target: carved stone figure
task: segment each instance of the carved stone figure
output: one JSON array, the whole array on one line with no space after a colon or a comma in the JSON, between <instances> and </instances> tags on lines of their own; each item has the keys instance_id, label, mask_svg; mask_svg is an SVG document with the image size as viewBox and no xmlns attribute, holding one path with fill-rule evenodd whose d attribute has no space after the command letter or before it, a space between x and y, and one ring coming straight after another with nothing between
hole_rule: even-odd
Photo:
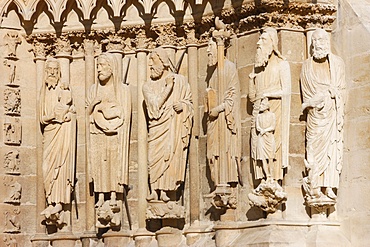
<instances>
[{"instance_id":1,"label":"carved stone figure","mask_svg":"<svg viewBox=\"0 0 370 247\"><path fill-rule=\"evenodd\" d=\"M4 163L5 173L8 174L18 175L20 174L19 169L20 160L19 157L19 152L16 150L12 151L10 151L4 155Z\"/></svg>"},{"instance_id":2,"label":"carved stone figure","mask_svg":"<svg viewBox=\"0 0 370 247\"><path fill-rule=\"evenodd\" d=\"M22 136L22 129L21 122L19 118L8 117L5 119L4 126L5 138L4 143L10 145L19 145L21 144Z\"/></svg>"},{"instance_id":3,"label":"carved stone figure","mask_svg":"<svg viewBox=\"0 0 370 247\"><path fill-rule=\"evenodd\" d=\"M262 161L262 166L263 170L266 175L267 179L272 179L273 166L274 162L276 146L275 141L274 134L276 123L276 118L274 113L269 111L270 106L269 105L268 98L264 98L261 102L259 112L256 118L257 141L256 146L256 159Z\"/></svg>"},{"instance_id":4,"label":"carved stone figure","mask_svg":"<svg viewBox=\"0 0 370 247\"><path fill-rule=\"evenodd\" d=\"M16 239L15 240L12 236L8 235L10 236L5 236L3 237L3 241L5 245L5 246L10 247L17 247L18 245Z\"/></svg>"},{"instance_id":5,"label":"carved stone figure","mask_svg":"<svg viewBox=\"0 0 370 247\"><path fill-rule=\"evenodd\" d=\"M168 202L171 198L166 192L175 191L184 183L190 133L192 128L193 108L190 87L184 76L173 73L169 71L170 62L167 53L163 48L160 47L153 50L149 57L149 65L151 73L151 80L143 85L143 93L149 120L148 127L149 131L148 138L148 154L149 180L151 192L147 199L149 201L159 199L164 202Z\"/></svg>"},{"instance_id":6,"label":"carved stone figure","mask_svg":"<svg viewBox=\"0 0 370 247\"><path fill-rule=\"evenodd\" d=\"M9 68L8 71L8 80L7 85L14 86L19 86L14 83L16 78L16 61L15 61L11 59L6 59L8 60L4 60L4 65L5 65Z\"/></svg>"},{"instance_id":7,"label":"carved stone figure","mask_svg":"<svg viewBox=\"0 0 370 247\"><path fill-rule=\"evenodd\" d=\"M7 88L4 92L4 103L5 113L9 115L20 115L21 111L21 104L20 91L19 89Z\"/></svg>"},{"instance_id":8,"label":"carved stone figure","mask_svg":"<svg viewBox=\"0 0 370 247\"><path fill-rule=\"evenodd\" d=\"M206 112L208 112L207 131L207 157L211 171L212 180L216 186L222 184L238 183L238 171L240 163L241 153L241 139L240 102L240 87L237 69L234 63L226 59L224 61L224 90L220 91L218 67L216 66L218 62L217 55L217 45L214 38L210 38L207 51L208 55L208 68L210 72L209 77L206 99ZM225 150L221 150L220 141L222 135L225 145Z\"/></svg>"},{"instance_id":9,"label":"carved stone figure","mask_svg":"<svg viewBox=\"0 0 370 247\"><path fill-rule=\"evenodd\" d=\"M308 204L318 201L335 201L337 197L332 188L339 188L339 176L342 170L343 156L343 134L345 95L345 72L343 60L330 52L330 39L328 33L322 29L317 29L312 35L312 56L305 61L302 67L301 76L301 86L303 98L302 110L307 110L306 138L306 157L305 164L308 171L308 176L304 178L304 187L307 193L307 200Z\"/></svg>"},{"instance_id":10,"label":"carved stone figure","mask_svg":"<svg viewBox=\"0 0 370 247\"><path fill-rule=\"evenodd\" d=\"M265 211L270 212L275 212L277 206L286 199L286 194L277 181L283 179L283 169L288 167L290 104L291 84L290 69L289 64L281 55L277 48L278 44L278 40L277 31L273 28L269 27L264 29L257 43L257 50L253 72L250 74L249 93L249 98L253 105L253 113L251 126L251 156L253 160L255 179L264 179L257 188L249 194L250 204L259 207Z\"/></svg>"},{"instance_id":11,"label":"carved stone figure","mask_svg":"<svg viewBox=\"0 0 370 247\"><path fill-rule=\"evenodd\" d=\"M283 168L288 167L288 154L290 107L291 81L289 63L284 60L277 48L278 42L277 31L272 27L264 29L257 44L257 51L254 69L250 75L249 96L250 100L253 104L253 120L251 132L251 156L254 161L255 173L256 179L261 179L265 177L263 173L263 168L257 160L257 153L258 133L255 122L260 109L260 105L263 98L268 98L271 112L275 115L276 123L274 132L275 146L275 152L271 172L272 179L281 180L283 177Z\"/></svg>"},{"instance_id":12,"label":"carved stone figure","mask_svg":"<svg viewBox=\"0 0 370 247\"><path fill-rule=\"evenodd\" d=\"M71 204L71 193L74 187L75 153L76 123L74 106L72 100L72 95L68 85L62 85L60 82L60 63L55 59L47 59L45 67L45 78L41 89L40 100L40 122L42 126L43 138L43 165L42 163L45 194L46 196L47 208L40 213L45 216L47 221L59 214L63 209L63 205Z\"/></svg>"},{"instance_id":13,"label":"carved stone figure","mask_svg":"<svg viewBox=\"0 0 370 247\"><path fill-rule=\"evenodd\" d=\"M22 188L21 184L16 181L14 183L12 178L9 182L4 182L4 184L7 188L8 193L8 197L3 201L6 203L19 204L20 202L22 192Z\"/></svg>"},{"instance_id":14,"label":"carved stone figure","mask_svg":"<svg viewBox=\"0 0 370 247\"><path fill-rule=\"evenodd\" d=\"M22 43L20 36L15 32L9 32L4 35L4 42L5 42L8 49L7 53L7 57L16 57L16 50L18 45Z\"/></svg>"},{"instance_id":15,"label":"carved stone figure","mask_svg":"<svg viewBox=\"0 0 370 247\"><path fill-rule=\"evenodd\" d=\"M4 212L5 220L5 227L3 232L6 233L20 233L21 227L19 220L20 209L19 208L15 208L12 213L8 211Z\"/></svg>"},{"instance_id":16,"label":"carved stone figure","mask_svg":"<svg viewBox=\"0 0 370 247\"><path fill-rule=\"evenodd\" d=\"M131 99L129 86L119 81L118 68L119 62L117 57L110 53L102 53L97 60L98 81L91 86L87 100L87 110L90 117L89 169L90 178L93 183L94 192L99 194L98 201L95 206L99 210L104 204L104 193L110 193L110 199L109 204L112 208L117 206L117 193L124 193L124 185L128 185L128 173L129 161L128 157L129 145L129 131L131 119ZM120 224L115 221L115 225ZM104 227L109 227L108 223ZM103 227L101 224L97 227Z\"/></svg>"}]
</instances>

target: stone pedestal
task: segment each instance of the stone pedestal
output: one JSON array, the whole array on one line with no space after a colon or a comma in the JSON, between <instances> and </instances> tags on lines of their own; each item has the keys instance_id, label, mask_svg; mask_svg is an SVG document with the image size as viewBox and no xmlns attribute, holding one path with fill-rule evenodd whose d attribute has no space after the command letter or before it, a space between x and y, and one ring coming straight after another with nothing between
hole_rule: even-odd
<instances>
[{"instance_id":1,"label":"stone pedestal","mask_svg":"<svg viewBox=\"0 0 370 247\"><path fill-rule=\"evenodd\" d=\"M104 246L109 247L117 247L128 246L129 244L132 240L132 234L128 231L122 231L118 232L108 231L107 233L103 234L103 236Z\"/></svg>"},{"instance_id":2,"label":"stone pedestal","mask_svg":"<svg viewBox=\"0 0 370 247\"><path fill-rule=\"evenodd\" d=\"M340 227L339 223L336 223L324 222L321 224L316 224L312 225L309 227L309 231L307 235L307 247L325 247L329 246L344 247L349 247L352 245L351 244L340 229Z\"/></svg>"},{"instance_id":3,"label":"stone pedestal","mask_svg":"<svg viewBox=\"0 0 370 247\"><path fill-rule=\"evenodd\" d=\"M42 233L38 234L34 235L35 236L31 239L32 245L32 247L49 247L49 239L48 235L44 234L40 234Z\"/></svg>"},{"instance_id":4,"label":"stone pedestal","mask_svg":"<svg viewBox=\"0 0 370 247\"><path fill-rule=\"evenodd\" d=\"M181 231L175 228L169 227L165 227L160 230L156 232L156 237L158 242L158 246L161 247L171 247L180 246L181 243L186 241L185 240Z\"/></svg>"},{"instance_id":5,"label":"stone pedestal","mask_svg":"<svg viewBox=\"0 0 370 247\"><path fill-rule=\"evenodd\" d=\"M140 228L134 233L133 237L135 242L135 246L138 247L146 247L150 245L150 243L153 241L153 237L156 235L153 233L148 231L144 228Z\"/></svg>"},{"instance_id":6,"label":"stone pedestal","mask_svg":"<svg viewBox=\"0 0 370 247\"><path fill-rule=\"evenodd\" d=\"M88 231L84 232L82 236L80 238L82 243L82 247L90 247L90 245L91 239L96 240L97 240L97 237L96 232L91 231Z\"/></svg>"},{"instance_id":7,"label":"stone pedestal","mask_svg":"<svg viewBox=\"0 0 370 247\"><path fill-rule=\"evenodd\" d=\"M57 233L50 238L51 245L54 247L75 247L76 241L78 239L73 233L67 232L69 233Z\"/></svg>"},{"instance_id":8,"label":"stone pedestal","mask_svg":"<svg viewBox=\"0 0 370 247\"><path fill-rule=\"evenodd\" d=\"M191 225L189 228L184 231L184 234L186 238L186 242L187 246L208 246L208 242L213 244L214 242L212 238L214 237L214 233L212 227L212 225L201 225L194 223L196 224Z\"/></svg>"}]
</instances>

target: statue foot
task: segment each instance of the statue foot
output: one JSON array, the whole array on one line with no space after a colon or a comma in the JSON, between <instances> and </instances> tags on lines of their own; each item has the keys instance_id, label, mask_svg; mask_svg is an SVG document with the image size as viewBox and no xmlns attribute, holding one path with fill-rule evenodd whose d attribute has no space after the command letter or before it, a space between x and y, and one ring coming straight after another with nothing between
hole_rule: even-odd
<instances>
[{"instance_id":1,"label":"statue foot","mask_svg":"<svg viewBox=\"0 0 370 247\"><path fill-rule=\"evenodd\" d=\"M47 218L50 218L51 214L51 209L52 211L53 207L54 206L50 205L40 213L42 214L40 215L44 215L46 219Z\"/></svg>"},{"instance_id":2,"label":"statue foot","mask_svg":"<svg viewBox=\"0 0 370 247\"><path fill-rule=\"evenodd\" d=\"M59 203L57 204L52 208L50 212L52 214L50 215L56 214L62 211L62 205Z\"/></svg>"},{"instance_id":3,"label":"statue foot","mask_svg":"<svg viewBox=\"0 0 370 247\"><path fill-rule=\"evenodd\" d=\"M167 196L166 192L162 191L161 190L160 198L163 202L167 202L171 199Z\"/></svg>"},{"instance_id":4,"label":"statue foot","mask_svg":"<svg viewBox=\"0 0 370 247\"><path fill-rule=\"evenodd\" d=\"M100 208L104 203L104 199L99 198L98 202L95 204L95 208Z\"/></svg>"},{"instance_id":5,"label":"statue foot","mask_svg":"<svg viewBox=\"0 0 370 247\"><path fill-rule=\"evenodd\" d=\"M153 190L151 194L145 199L148 201L157 200L158 196L156 192L156 191Z\"/></svg>"},{"instance_id":6,"label":"statue foot","mask_svg":"<svg viewBox=\"0 0 370 247\"><path fill-rule=\"evenodd\" d=\"M337 197L333 191L332 188L327 188L326 191L326 196L330 198L331 199L336 200Z\"/></svg>"}]
</instances>

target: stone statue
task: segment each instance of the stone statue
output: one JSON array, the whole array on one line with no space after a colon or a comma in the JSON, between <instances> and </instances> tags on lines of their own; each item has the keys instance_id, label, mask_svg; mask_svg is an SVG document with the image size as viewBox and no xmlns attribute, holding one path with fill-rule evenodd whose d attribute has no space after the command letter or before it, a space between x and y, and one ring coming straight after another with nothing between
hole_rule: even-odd
<instances>
[{"instance_id":1,"label":"stone statue","mask_svg":"<svg viewBox=\"0 0 370 247\"><path fill-rule=\"evenodd\" d=\"M251 127L251 155L253 162L255 179L264 179L258 187L249 196L251 206L262 204L253 199L260 196L259 201L265 200L267 204L272 203L266 207L261 207L264 211L274 212L277 205L286 199L281 187L277 181L283 179L283 169L288 167L289 149L289 131L290 109L291 80L289 63L283 58L278 50L278 38L276 29L267 26L263 31L257 43L257 51L255 59L255 65L253 71L250 75L249 90L249 98L253 105L253 113ZM266 110L266 101L268 101L269 109L265 114L260 112ZM263 127L260 125L267 125Z\"/></svg>"},{"instance_id":2,"label":"stone statue","mask_svg":"<svg viewBox=\"0 0 370 247\"><path fill-rule=\"evenodd\" d=\"M306 157L305 164L308 170L308 175L304 180L304 188L306 189L308 202L315 199L319 200L334 201L337 197L332 188L339 188L339 176L342 170L343 156L343 133L345 94L345 72L343 60L330 52L330 39L328 33L321 29L317 29L312 35L312 56L305 61L302 67L301 76L301 86L303 98L302 110L307 110L306 138Z\"/></svg>"},{"instance_id":3,"label":"stone statue","mask_svg":"<svg viewBox=\"0 0 370 247\"><path fill-rule=\"evenodd\" d=\"M241 138L240 101L240 88L238 74L235 64L225 58L224 61L224 90L219 91L219 76L217 64L218 63L217 54L217 44L214 38L210 38L207 51L208 55L208 70L211 71L208 77L208 85L206 97L206 112L208 112L207 129L207 157L211 172L211 177L215 186L228 184L232 183L237 184L239 180L238 170L240 165L241 151ZM224 151L221 147L220 140L221 136L224 138L225 147Z\"/></svg>"},{"instance_id":4,"label":"stone statue","mask_svg":"<svg viewBox=\"0 0 370 247\"><path fill-rule=\"evenodd\" d=\"M129 161L128 157L129 145L129 132L131 120L131 96L129 86L120 81L118 73L120 64L117 57L113 54L109 53L102 53L97 60L98 81L91 87L86 101L87 105L87 109L90 119L89 166L89 174L93 184L94 192L99 194L97 202L95 206L98 210L103 209L104 199L104 193L110 193L109 206L115 208L119 206L116 201L117 193L124 193L124 185L128 185L128 173ZM119 225L120 221L115 221L114 226ZM117 211L117 208L112 211Z\"/></svg>"},{"instance_id":5,"label":"stone statue","mask_svg":"<svg viewBox=\"0 0 370 247\"><path fill-rule=\"evenodd\" d=\"M60 84L61 72L59 61L55 59L47 59L45 67L45 78L41 89L40 102L40 122L42 126L43 138L43 165L42 163L43 172L44 186L47 204L47 208L41 212L47 220L56 216L63 210L63 205L71 204L71 193L74 187L75 156L76 136L76 124L75 109L72 100L72 95L68 85L64 85Z\"/></svg>"},{"instance_id":6,"label":"stone statue","mask_svg":"<svg viewBox=\"0 0 370 247\"><path fill-rule=\"evenodd\" d=\"M147 112L149 120L148 125L149 132L148 137L148 152L149 180L151 192L147 199L148 201L157 200L168 202L171 198L167 193L170 191L176 191L179 187L184 182L189 141L192 125L194 111L193 108L190 87L184 76L169 71L170 63L169 58L166 51L160 47L153 50L149 57L150 76L151 80L147 82L143 85L143 93Z\"/></svg>"},{"instance_id":7,"label":"stone statue","mask_svg":"<svg viewBox=\"0 0 370 247\"><path fill-rule=\"evenodd\" d=\"M274 113L269 111L270 105L269 107L268 97L261 100L259 112L256 118L256 128L258 135L257 134L256 153L256 159L262 161L262 166L263 170L266 175L267 179L272 179L273 166L274 162L276 147L275 141L274 134L276 123L276 118Z\"/></svg>"}]
</instances>

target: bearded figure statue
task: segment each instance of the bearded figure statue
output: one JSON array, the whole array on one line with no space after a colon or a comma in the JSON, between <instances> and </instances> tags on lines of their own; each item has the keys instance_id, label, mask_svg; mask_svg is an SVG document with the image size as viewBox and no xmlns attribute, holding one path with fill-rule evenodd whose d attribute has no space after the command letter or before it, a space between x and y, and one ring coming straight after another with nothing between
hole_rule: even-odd
<instances>
[{"instance_id":1,"label":"bearded figure statue","mask_svg":"<svg viewBox=\"0 0 370 247\"><path fill-rule=\"evenodd\" d=\"M330 52L330 39L328 33L322 29L316 29L312 35L312 56L305 61L302 67L301 76L301 86L303 97L302 111L307 110L306 137L306 157L305 164L308 171L308 176L304 178L304 187L306 191L306 198L309 205L311 201L326 201L333 205L337 197L333 189L339 188L339 176L342 170L343 156L343 133L345 94L345 70L343 60Z\"/></svg>"},{"instance_id":2,"label":"bearded figure statue","mask_svg":"<svg viewBox=\"0 0 370 247\"><path fill-rule=\"evenodd\" d=\"M160 47L153 50L149 56L150 80L143 85L143 92L147 114L149 119L148 124L148 162L149 180L151 193L147 198L148 201L159 200L165 202L176 200L167 193L176 191L184 182L187 159L189 141L194 113L190 88L189 84L184 76L169 71L170 62L167 53L163 48Z\"/></svg>"},{"instance_id":3,"label":"bearded figure statue","mask_svg":"<svg viewBox=\"0 0 370 247\"><path fill-rule=\"evenodd\" d=\"M131 121L131 96L129 86L120 81L119 70L119 63L118 59L114 54L108 53L102 53L97 60L97 69L98 75L97 82L90 87L89 95L86 100L88 114L90 119L89 138L89 175L93 185L93 190L98 196L98 200L95 205L98 217L97 227L102 228L113 226L115 227L120 225L120 217L112 217L113 220L107 220L108 216L101 212L111 211L120 212L119 205L117 201L117 193L126 193L125 186L128 185L129 149L129 132ZM110 197L110 200L104 200Z\"/></svg>"},{"instance_id":4,"label":"bearded figure statue","mask_svg":"<svg viewBox=\"0 0 370 247\"><path fill-rule=\"evenodd\" d=\"M277 31L273 28L269 27L264 29L257 43L257 50L254 69L250 75L249 92L249 98L253 105L253 113L251 135L251 156L254 162L255 174L256 179L266 178L268 176L275 180L279 180L283 179L283 168L288 167L289 135L290 103L291 86L290 69L289 64L281 55L277 48L278 44L278 40ZM256 127L256 118L259 113L261 106L261 102L265 97L268 101L270 106L270 110L275 116L275 129L273 133L275 145L274 157L270 160L268 165L270 172L264 171L263 165L258 162L257 153L257 147L259 131Z\"/></svg>"},{"instance_id":5,"label":"bearded figure statue","mask_svg":"<svg viewBox=\"0 0 370 247\"><path fill-rule=\"evenodd\" d=\"M278 37L276 29L267 26L263 31L257 43L257 49L254 68L250 75L249 90L249 98L253 105L253 109L251 127L251 155L254 169L255 179L263 179L260 184L253 192L249 194L250 204L253 206L257 206L268 212L275 212L278 205L286 199L286 194L279 183L283 179L284 169L288 167L289 155L289 131L290 109L291 85L290 67L288 62L282 56L278 50ZM267 101L269 106L269 113L265 112Z\"/></svg>"},{"instance_id":6,"label":"bearded figure statue","mask_svg":"<svg viewBox=\"0 0 370 247\"><path fill-rule=\"evenodd\" d=\"M45 216L47 222L53 225L57 221L62 224L67 222L60 220L62 210L71 203L71 195L74 185L75 157L76 133L76 122L75 109L73 104L71 91L69 85L65 85L60 81L61 71L59 62L55 58L46 60L45 77L40 96L40 122L42 127L43 137L43 165L42 163L45 194L48 207L40 213Z\"/></svg>"}]
</instances>

